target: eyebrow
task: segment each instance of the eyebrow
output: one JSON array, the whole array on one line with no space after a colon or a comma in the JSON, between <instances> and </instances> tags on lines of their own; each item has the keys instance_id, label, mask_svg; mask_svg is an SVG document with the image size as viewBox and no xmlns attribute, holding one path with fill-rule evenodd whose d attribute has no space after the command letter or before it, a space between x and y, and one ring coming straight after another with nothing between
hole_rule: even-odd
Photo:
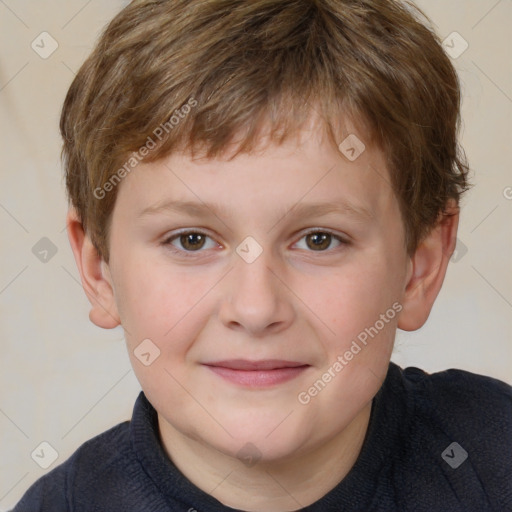
<instances>
[{"instance_id":1,"label":"eyebrow","mask_svg":"<svg viewBox=\"0 0 512 512\"><path fill-rule=\"evenodd\" d=\"M306 203L301 202L280 211L278 217L278 223L286 216L299 217L304 217L321 216L333 213L343 214L362 221L369 221L375 218L374 213L369 209L363 206L353 204L343 200L336 202ZM222 204L214 202L209 203L179 200L170 200L153 205L146 208L139 214L139 217L171 212L171 213L186 214L193 217L202 218L208 217L212 214L227 218L232 217L233 213Z\"/></svg>"}]
</instances>

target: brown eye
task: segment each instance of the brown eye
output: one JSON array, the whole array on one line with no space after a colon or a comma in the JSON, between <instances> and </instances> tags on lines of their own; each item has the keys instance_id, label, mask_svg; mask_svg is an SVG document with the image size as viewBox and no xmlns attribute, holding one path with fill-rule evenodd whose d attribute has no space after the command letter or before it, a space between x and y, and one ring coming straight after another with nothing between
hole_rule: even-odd
<instances>
[{"instance_id":1,"label":"brown eye","mask_svg":"<svg viewBox=\"0 0 512 512\"><path fill-rule=\"evenodd\" d=\"M162 242L163 245L168 247L174 252L184 256L205 252L204 250L215 248L217 245L213 239L208 235L199 231L183 231L167 238L167 239Z\"/></svg>"},{"instance_id":2,"label":"brown eye","mask_svg":"<svg viewBox=\"0 0 512 512\"><path fill-rule=\"evenodd\" d=\"M295 245L300 249L311 252L331 253L338 249L343 249L343 246L349 245L349 242L340 236L323 230L317 229L317 230L306 233Z\"/></svg>"},{"instance_id":3,"label":"brown eye","mask_svg":"<svg viewBox=\"0 0 512 512\"><path fill-rule=\"evenodd\" d=\"M306 243L309 248L313 250L319 250L321 251L327 249L331 245L332 239L332 235L328 233L320 232L310 233L310 234L306 235Z\"/></svg>"},{"instance_id":4,"label":"brown eye","mask_svg":"<svg viewBox=\"0 0 512 512\"><path fill-rule=\"evenodd\" d=\"M182 234L179 238L181 244L184 249L194 251L200 249L204 246L206 237L200 233L190 233L186 234Z\"/></svg>"}]
</instances>

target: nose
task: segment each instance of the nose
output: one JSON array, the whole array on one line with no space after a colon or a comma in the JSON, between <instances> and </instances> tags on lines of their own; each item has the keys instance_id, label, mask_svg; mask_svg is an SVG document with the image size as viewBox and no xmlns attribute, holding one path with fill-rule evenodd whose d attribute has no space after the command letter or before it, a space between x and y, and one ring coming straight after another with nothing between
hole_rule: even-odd
<instances>
[{"instance_id":1,"label":"nose","mask_svg":"<svg viewBox=\"0 0 512 512\"><path fill-rule=\"evenodd\" d=\"M269 250L264 250L260 256L250 264L235 254L234 267L223 282L222 296L219 317L223 324L229 328L246 332L254 337L260 337L271 333L275 334L287 328L292 322L295 314L292 301L293 295L283 282L284 275L273 261Z\"/></svg>"}]
</instances>

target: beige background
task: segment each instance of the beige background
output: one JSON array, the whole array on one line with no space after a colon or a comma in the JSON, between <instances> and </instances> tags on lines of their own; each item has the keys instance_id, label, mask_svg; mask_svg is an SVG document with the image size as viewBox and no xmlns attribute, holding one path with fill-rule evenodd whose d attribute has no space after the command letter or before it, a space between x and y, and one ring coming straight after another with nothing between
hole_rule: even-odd
<instances>
[{"instance_id":1,"label":"beige background","mask_svg":"<svg viewBox=\"0 0 512 512\"><path fill-rule=\"evenodd\" d=\"M66 205L59 155L58 119L64 94L103 26L126 1L0 0L0 33L2 38L0 70L1 147L0 218L1 242L0 265L0 512L13 506L30 484L46 472L31 459L31 453L45 440L58 452L58 457L48 471L67 458L84 441L129 417L139 389L127 357L121 328L105 332L88 321L88 303L83 292L64 228ZM423 0L418 3L433 20L442 40L456 30L470 46L454 62L462 80L464 95L462 140L473 170L475 187L463 201L458 260L451 263L444 287L426 326L416 333L398 333L393 360L403 366L417 366L433 372L455 367L512 382L512 220L511 129L512 96L511 39L512 3L508 0ZM30 47L33 40L41 46L42 31L47 31L59 44L55 52L45 60ZM51 240L58 252L43 263L31 250L43 236ZM51 48L49 39L45 39L43 52ZM463 47L454 39L455 50Z\"/></svg>"}]
</instances>

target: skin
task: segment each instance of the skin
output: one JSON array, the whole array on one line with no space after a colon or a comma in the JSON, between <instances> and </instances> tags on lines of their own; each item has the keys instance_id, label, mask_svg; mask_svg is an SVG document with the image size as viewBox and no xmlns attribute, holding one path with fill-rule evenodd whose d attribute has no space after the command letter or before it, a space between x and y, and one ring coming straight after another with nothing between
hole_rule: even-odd
<instances>
[{"instance_id":1,"label":"skin","mask_svg":"<svg viewBox=\"0 0 512 512\"><path fill-rule=\"evenodd\" d=\"M231 507L249 511L297 510L317 501L346 476L359 455L368 425L372 401L385 377L397 328L414 331L424 324L440 289L456 240L458 209L454 202L411 257L406 254L402 219L381 151L366 144L366 150L352 163L317 130L310 129L281 146L263 145L259 151L234 158L196 159L179 152L154 163L142 164L122 181L111 220L108 265L98 255L72 208L68 215L68 235L91 307L90 319L103 329L123 325L133 369L149 401L157 410L162 446L181 472L199 488ZM235 358L292 360L310 365L294 379L265 389L245 388L222 379L202 363ZM348 350L358 334L371 326L397 302L402 308L306 405L297 400L299 393L306 391ZM227 211L208 211L200 217L165 209L151 213L140 213L171 200L218 203ZM329 202L348 203L355 209L365 209L368 215L358 216L349 210L321 215L295 215L300 204ZM147 367L133 353L141 341L148 338L160 349L160 356ZM240 257L235 249L249 235L262 247L262 253L250 264ZM175 232L182 228L205 233L204 245L183 245ZM311 239L326 231L344 239L343 244L333 237L318 249ZM238 452L243 448L259 460L254 464L243 463Z\"/></svg>"}]
</instances>

